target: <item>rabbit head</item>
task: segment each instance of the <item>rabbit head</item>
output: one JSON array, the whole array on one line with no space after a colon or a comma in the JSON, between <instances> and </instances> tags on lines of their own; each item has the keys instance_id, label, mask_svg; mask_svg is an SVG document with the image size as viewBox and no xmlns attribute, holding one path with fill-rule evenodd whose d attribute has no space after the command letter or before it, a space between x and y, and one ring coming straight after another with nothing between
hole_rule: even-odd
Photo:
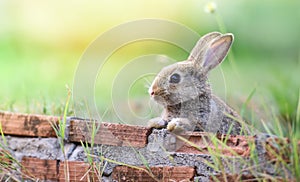
<instances>
[{"instance_id":1,"label":"rabbit head","mask_svg":"<svg viewBox=\"0 0 300 182\"><path fill-rule=\"evenodd\" d=\"M207 34L201 38L191 52L191 53L187 60L170 65L162 69L157 75L149 89L149 93L152 98L160 104L164 106L171 105L175 105L189 100L194 99L199 96L205 94L210 94L210 88L208 83L207 76L208 72L222 62L226 56L230 48L233 41L233 34L223 34L216 32L211 33Z\"/></svg>"}]
</instances>

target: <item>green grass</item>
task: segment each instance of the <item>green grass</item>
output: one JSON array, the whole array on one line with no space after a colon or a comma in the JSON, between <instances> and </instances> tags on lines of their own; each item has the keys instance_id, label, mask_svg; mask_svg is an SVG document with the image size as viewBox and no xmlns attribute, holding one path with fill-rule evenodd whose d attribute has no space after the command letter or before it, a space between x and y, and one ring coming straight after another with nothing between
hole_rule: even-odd
<instances>
[{"instance_id":1,"label":"green grass","mask_svg":"<svg viewBox=\"0 0 300 182\"><path fill-rule=\"evenodd\" d=\"M1 120L0 123L0 133L1 137L0 144L0 180L3 181L14 181L18 182L19 180L16 176L16 174L20 174L19 169L23 167L22 166L18 160L16 160L9 150L5 136L2 129Z\"/></svg>"},{"instance_id":2,"label":"green grass","mask_svg":"<svg viewBox=\"0 0 300 182\"><path fill-rule=\"evenodd\" d=\"M50 123L55 132L57 136L61 151L63 155L65 162L69 158L67 158L64 146L66 138L67 121L67 116L69 108L69 105L71 97L71 91L72 90L68 89L68 94L62 117L59 121L58 125L55 124L57 123ZM69 166L68 162L65 163L64 168L64 175L66 180L69 181L70 178L69 173Z\"/></svg>"}]
</instances>

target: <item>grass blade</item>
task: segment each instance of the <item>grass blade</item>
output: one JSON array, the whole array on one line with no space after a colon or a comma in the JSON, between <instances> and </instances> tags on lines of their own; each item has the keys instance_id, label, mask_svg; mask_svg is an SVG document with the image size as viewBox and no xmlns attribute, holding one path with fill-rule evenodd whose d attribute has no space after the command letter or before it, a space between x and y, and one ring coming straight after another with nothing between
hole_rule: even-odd
<instances>
[{"instance_id":1,"label":"grass blade","mask_svg":"<svg viewBox=\"0 0 300 182\"><path fill-rule=\"evenodd\" d=\"M256 88L254 88L249 95L246 100L243 104L240 112L241 117L244 117L247 105L248 105L256 91Z\"/></svg>"}]
</instances>

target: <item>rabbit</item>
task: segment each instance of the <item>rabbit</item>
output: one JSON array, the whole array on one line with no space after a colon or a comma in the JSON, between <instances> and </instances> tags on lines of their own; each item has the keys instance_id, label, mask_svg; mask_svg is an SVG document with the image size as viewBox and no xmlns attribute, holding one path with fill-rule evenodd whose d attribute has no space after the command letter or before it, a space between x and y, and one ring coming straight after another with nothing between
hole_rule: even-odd
<instances>
[{"instance_id":1,"label":"rabbit","mask_svg":"<svg viewBox=\"0 0 300 182\"><path fill-rule=\"evenodd\" d=\"M148 91L152 99L153 99L164 108L161 117L148 120L148 126L152 128L167 128L167 130L171 132L192 131L199 131L226 134L241 134L242 129L241 118L233 109L228 106L220 99L216 96L212 94L210 85L207 77L209 72L223 61L227 54L235 37L231 33L223 34L216 32L211 32L200 38L191 52L187 60L175 63L164 68L158 73ZM245 129L245 134L247 134Z\"/></svg>"}]
</instances>

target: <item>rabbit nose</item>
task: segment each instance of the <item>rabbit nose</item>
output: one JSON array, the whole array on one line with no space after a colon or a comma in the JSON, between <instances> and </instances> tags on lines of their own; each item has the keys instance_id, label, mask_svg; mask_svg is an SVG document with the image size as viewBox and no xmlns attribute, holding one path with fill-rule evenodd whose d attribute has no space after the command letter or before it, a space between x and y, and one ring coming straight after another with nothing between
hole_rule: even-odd
<instances>
[{"instance_id":1,"label":"rabbit nose","mask_svg":"<svg viewBox=\"0 0 300 182\"><path fill-rule=\"evenodd\" d=\"M150 96L154 96L157 91L157 89L158 89L156 85L153 85L149 90L149 92Z\"/></svg>"},{"instance_id":2,"label":"rabbit nose","mask_svg":"<svg viewBox=\"0 0 300 182\"><path fill-rule=\"evenodd\" d=\"M154 96L155 95L155 91L153 89L149 89L149 92L148 92L150 96Z\"/></svg>"},{"instance_id":3,"label":"rabbit nose","mask_svg":"<svg viewBox=\"0 0 300 182\"><path fill-rule=\"evenodd\" d=\"M150 96L154 96L155 94L156 93L157 93L158 88L156 84L154 84L150 87L149 92Z\"/></svg>"},{"instance_id":4,"label":"rabbit nose","mask_svg":"<svg viewBox=\"0 0 300 182\"><path fill-rule=\"evenodd\" d=\"M153 91L149 94L152 96L156 93Z\"/></svg>"}]
</instances>

